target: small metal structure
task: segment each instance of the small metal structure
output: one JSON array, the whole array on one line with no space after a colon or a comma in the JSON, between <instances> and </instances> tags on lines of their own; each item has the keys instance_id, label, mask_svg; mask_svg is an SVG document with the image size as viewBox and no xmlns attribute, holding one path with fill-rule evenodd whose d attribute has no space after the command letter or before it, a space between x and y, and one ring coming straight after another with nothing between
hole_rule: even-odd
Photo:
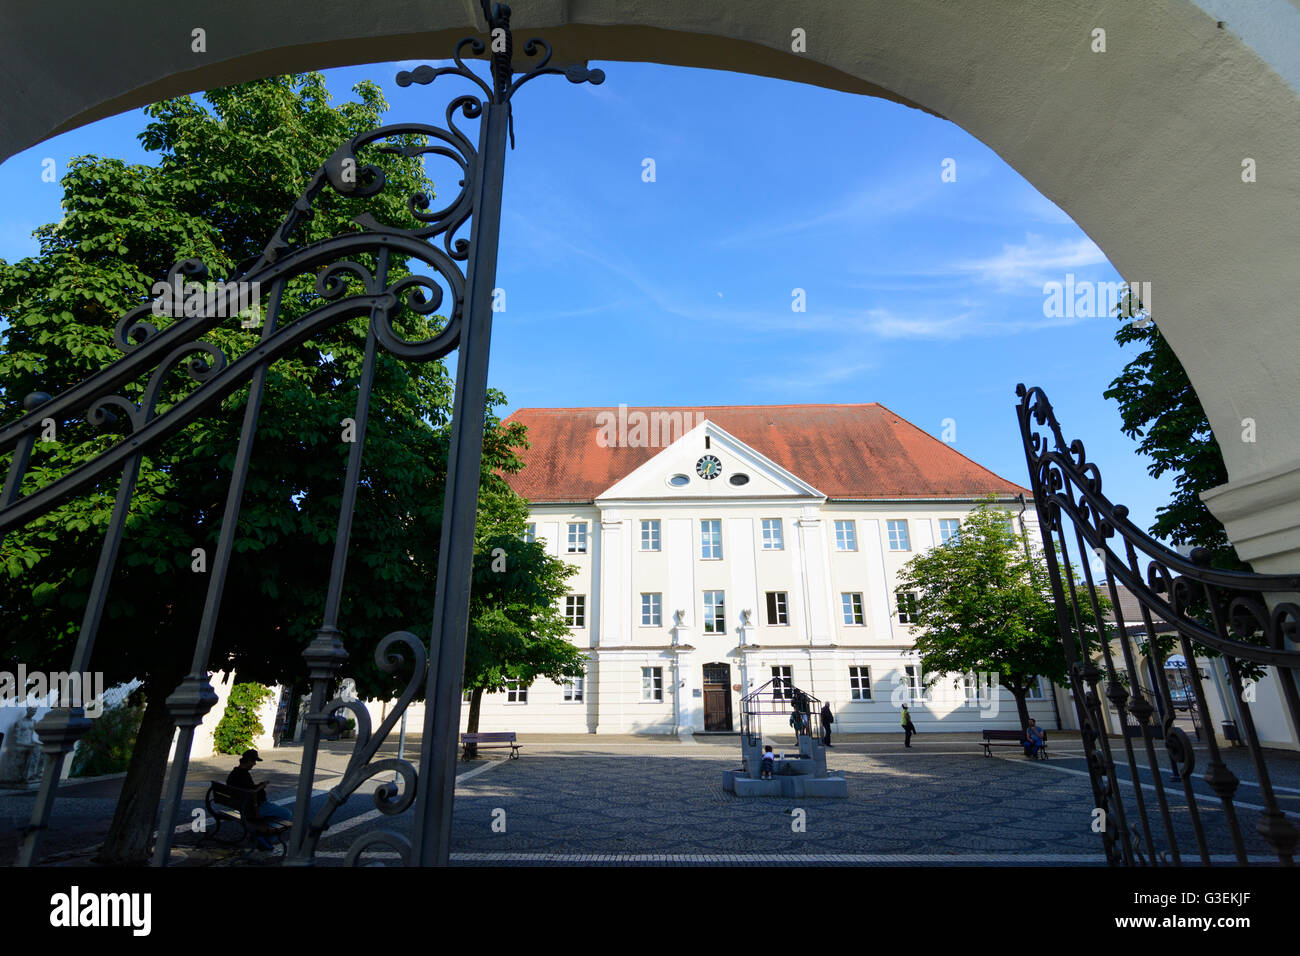
<instances>
[{"instance_id":1,"label":"small metal structure","mask_svg":"<svg viewBox=\"0 0 1300 956\"><path fill-rule=\"evenodd\" d=\"M153 865L166 866L177 822L195 728L217 700L207 673L269 366L324 329L351 318L370 317L327 592L319 631L305 651L311 691L288 863L309 865L335 810L371 777L388 777L374 792L375 807L390 816L414 807L413 840L379 830L355 840L345 858L350 865L377 844L397 851L406 865L445 865L448 860L462 673L465 653L505 153L514 93L537 76L562 73L573 83L602 83L604 74L581 65L552 66L550 45L536 38L524 44L525 55L541 58L515 78L509 6L481 1L491 44L489 82L469 70L463 55L483 56L489 45L472 36L457 43L453 66L399 72L398 85L427 84L444 75L467 79L482 92L459 95L445 107L445 128L416 122L390 125L353 137L324 162L258 257L225 281L262 290L264 319L258 344L233 360L202 337L225 318L221 307L179 320L160 330L149 319L155 303L144 303L120 318L113 339L125 358L55 397L36 392L25 397L25 416L0 429L0 455L12 455L0 502L0 538L118 474L117 496L69 670L90 671L96 639L143 455L244 385L250 389L189 674L166 700L180 733L166 783ZM432 634L428 645L408 630L391 633L380 642L374 658L381 670L396 672L403 647L413 671L395 706L373 732L367 710L357 701L326 698L348 657L338 625L346 563L379 348L406 362L429 362L459 350ZM308 245L301 238L315 201L328 190L345 197L371 197L386 188L383 170L366 162L367 150L436 155L453 161L461 171L460 189L448 205L431 212L427 195L407 198L416 229L387 225L366 213L355 219L362 229ZM130 427L97 457L39 489L19 494L44 420L108 424L117 416ZM64 761L90 725L81 700L62 701L37 725L46 762L40 790L20 847L18 865L37 864ZM316 813L311 812L312 789L321 735L337 727L340 708L356 715L356 743L346 771ZM405 759L373 759L423 684L427 704L418 771ZM303 317L282 324L281 299L291 278L313 274L316 299ZM393 320L404 308L428 317L445 310L447 324L432 338L409 342L396 331ZM182 367L198 386L159 412L164 383ZM175 263L167 282L202 281L208 270L193 259ZM124 385L147 379L140 402L121 395ZM477 145L456 122L457 116L478 122ZM471 222L469 239L456 237Z\"/></svg>"},{"instance_id":2,"label":"small metal structure","mask_svg":"<svg viewBox=\"0 0 1300 956\"><path fill-rule=\"evenodd\" d=\"M762 716L779 716L785 718L777 732L794 731L789 719L796 709L803 715L805 733L820 739L823 731L820 712L821 701L780 677L770 680L741 699L741 729L742 747L762 744Z\"/></svg>"},{"instance_id":3,"label":"small metal structure","mask_svg":"<svg viewBox=\"0 0 1300 956\"><path fill-rule=\"evenodd\" d=\"M1299 832L1279 805L1243 683L1251 671L1271 667L1293 726L1300 726L1300 694L1297 690L1300 651L1294 645L1300 605L1276 597L1300 591L1300 576L1225 572L1208 567L1208 552L1198 548L1185 558L1148 537L1129 521L1126 507L1113 504L1102 494L1102 476L1078 439L1067 443L1044 391L1017 385L1019 422L1064 651L1095 802L1103 814L1100 832L1107 860L1113 865L1181 865L1188 853L1210 866L1212 853L1228 850L1239 865L1249 863L1242 816L1282 864L1292 866ZM1248 810L1233 803L1240 781L1223 760L1217 736L1207 727L1208 767L1195 777L1195 751L1186 733L1177 726L1165 667L1153 668L1155 687L1146 691L1134 636L1118 627L1100 647L1087 641L1081 619L1089 612L1100 621L1099 592L1118 608L1117 582L1130 590L1139 603L1144 632L1160 646L1159 625L1172 625L1176 633L1168 638L1189 664L1187 675L1200 714L1210 713L1196 656L1220 655L1226 669L1255 776L1248 802L1263 809ZM1114 743L1106 732L1103 695L1117 711L1121 725L1134 721L1138 730ZM1159 770L1155 740L1161 739L1177 784L1168 786ZM1116 746L1123 746L1127 776L1117 774ZM1094 553L1104 564L1104 582L1091 568Z\"/></svg>"}]
</instances>

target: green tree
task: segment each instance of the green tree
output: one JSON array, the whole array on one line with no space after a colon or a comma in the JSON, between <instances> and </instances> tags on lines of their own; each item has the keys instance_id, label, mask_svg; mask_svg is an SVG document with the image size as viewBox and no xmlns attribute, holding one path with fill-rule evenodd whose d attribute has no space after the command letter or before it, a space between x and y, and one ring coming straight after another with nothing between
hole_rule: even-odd
<instances>
[{"instance_id":1,"label":"green tree","mask_svg":"<svg viewBox=\"0 0 1300 956\"><path fill-rule=\"evenodd\" d=\"M1176 490L1171 502L1158 508L1149 533L1174 544L1199 546L1210 550L1212 566L1226 570L1250 570L1238 557L1221 523L1212 515L1198 494L1229 481L1222 454L1200 401L1184 369L1157 326L1141 315L1140 311L1120 308L1122 324L1114 335L1118 344L1143 343L1145 349L1129 362L1102 395L1119 403L1124 434L1139 441L1138 450L1152 459L1147 471L1155 478L1172 471Z\"/></svg>"},{"instance_id":2,"label":"green tree","mask_svg":"<svg viewBox=\"0 0 1300 956\"><path fill-rule=\"evenodd\" d=\"M470 628L463 685L471 696L466 731L477 732L483 693L502 692L512 680L526 686L542 676L556 681L583 676L585 654L570 641L568 626L558 607L567 589L566 582L578 569L548 555L542 542L523 542L524 523L520 514L511 518L490 523L481 537L475 559ZM476 748L466 747L466 757L476 756Z\"/></svg>"},{"instance_id":3,"label":"green tree","mask_svg":"<svg viewBox=\"0 0 1300 956\"><path fill-rule=\"evenodd\" d=\"M325 159L351 136L379 125L387 105L373 82L353 88L358 99L332 107L321 75L304 73L209 91L206 108L187 96L152 105L141 142L158 157L151 166L92 156L74 158L62 180L64 219L38 229L39 255L0 268L0 418L17 419L25 393L38 390L56 394L120 359L111 335L119 315L149 299L151 288L180 257L199 257L217 278L259 253ZM367 324L364 318L338 323L271 367L211 663L251 681L288 683L304 673L301 651L320 624L348 448L339 423L353 414ZM174 727L163 703L187 671L209 577L191 570L195 547L214 555L248 390L244 388L145 457L91 665L111 683L139 676L148 702L121 799L100 858L109 864L146 859ZM373 647L390 630L426 628L432 617L453 384L443 363L406 364L380 350L339 622L360 694L387 697L405 680L373 666ZM0 661L25 661L31 670L67 668L118 483L114 478L7 536L0 551ZM381 193L363 199L322 192L303 227L302 244L358 228L352 218L363 210L394 226L416 226L407 200L435 194L418 156L372 150L360 161L380 166L388 181ZM22 490L27 494L94 457L118 437L76 422L60 424L56 441L39 442ZM522 429L503 429L489 411L484 445L483 482L488 508L508 498L503 476L517 467ZM286 287L281 325L295 321L321 304L312 274L293 278ZM234 359L253 346L259 333L232 319L204 336ZM393 324L410 341L431 337L446 319L405 310ZM168 376L159 407L167 407L196 386L181 373ZM123 384L121 394L138 402L146 381ZM490 406L505 401L491 390Z\"/></svg>"},{"instance_id":4,"label":"green tree","mask_svg":"<svg viewBox=\"0 0 1300 956\"><path fill-rule=\"evenodd\" d=\"M252 747L254 741L265 730L258 716L262 703L274 693L271 689L262 684L253 682L241 682L232 687L225 711L214 732L214 749L219 753L237 755Z\"/></svg>"},{"instance_id":5,"label":"green tree","mask_svg":"<svg viewBox=\"0 0 1300 956\"><path fill-rule=\"evenodd\" d=\"M961 524L958 534L947 542L911 559L899 572L899 590L916 592L917 649L931 685L944 674L993 673L1014 697L1022 728L1028 726L1027 694L1039 676L1064 685L1068 676L1045 565L1027 546L1026 538L1013 532L1009 516L990 499L980 503ZM1090 620L1092 638L1098 633Z\"/></svg>"},{"instance_id":6,"label":"green tree","mask_svg":"<svg viewBox=\"0 0 1300 956\"><path fill-rule=\"evenodd\" d=\"M104 711L78 743L70 772L71 777L91 777L116 773L126 770L135 746L145 707L131 699Z\"/></svg>"}]
</instances>

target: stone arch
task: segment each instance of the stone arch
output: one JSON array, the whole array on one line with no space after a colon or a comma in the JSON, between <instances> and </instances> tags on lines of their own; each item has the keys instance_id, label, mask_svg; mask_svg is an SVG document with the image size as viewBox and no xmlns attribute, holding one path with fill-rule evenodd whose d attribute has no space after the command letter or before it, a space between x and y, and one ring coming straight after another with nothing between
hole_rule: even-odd
<instances>
[{"instance_id":1,"label":"stone arch","mask_svg":"<svg viewBox=\"0 0 1300 956\"><path fill-rule=\"evenodd\" d=\"M557 60L636 60L755 73L890 99L946 117L984 142L1064 210L1095 240L1125 278L1152 283L1154 317L1187 369L1222 446L1231 482L1206 497L1242 554L1260 570L1294 570L1300 550L1300 420L1297 222L1300 194L1300 61L1300 11L1285 0L1247 6L1219 0L1167 0L1099 6L983 0L859 0L839 4L762 0L720 5L681 0L517 0L514 25L518 38L543 33L555 46ZM71 28L66 12L35 3L10 9L0 54L13 93L0 106L0 158L84 123L168 96L294 70L445 55L459 36L478 31L477 3L384 3L361 8L302 0L239 0L195 14L164 0L141 0ZM1008 370L1008 395L1016 378L1035 381L1035 369ZM192 30L204 29L205 53L193 51ZM1252 159L1257 181L1243 183L1242 163ZM791 49L795 30L805 31L806 51ZM1105 30L1106 52L1092 51L1097 29ZM1249 418L1255 441L1242 439Z\"/></svg>"}]
</instances>

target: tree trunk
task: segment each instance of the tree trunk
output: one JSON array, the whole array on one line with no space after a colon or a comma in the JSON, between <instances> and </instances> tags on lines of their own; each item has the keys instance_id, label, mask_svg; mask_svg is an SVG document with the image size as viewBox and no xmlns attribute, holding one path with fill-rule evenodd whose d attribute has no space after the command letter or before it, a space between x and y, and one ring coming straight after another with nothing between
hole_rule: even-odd
<instances>
[{"instance_id":1,"label":"tree trunk","mask_svg":"<svg viewBox=\"0 0 1300 956\"><path fill-rule=\"evenodd\" d=\"M474 733L478 731L481 701L483 693L483 688L474 688L471 693L470 710L467 720L466 733ZM477 759L477 748L475 744L465 744L463 759Z\"/></svg>"},{"instance_id":2,"label":"tree trunk","mask_svg":"<svg viewBox=\"0 0 1300 956\"><path fill-rule=\"evenodd\" d=\"M1026 686L1015 686L1008 688L1012 693L1016 701L1017 709L1022 731L1027 731L1029 723L1029 716L1026 697L1028 689Z\"/></svg>"},{"instance_id":3,"label":"tree trunk","mask_svg":"<svg viewBox=\"0 0 1300 956\"><path fill-rule=\"evenodd\" d=\"M173 720L167 711L165 698L174 688L176 680L170 681L164 691L162 679L145 684L146 706L136 743L109 831L96 859L98 863L108 865L146 864L149 859L168 762L167 758L175 727Z\"/></svg>"}]
</instances>

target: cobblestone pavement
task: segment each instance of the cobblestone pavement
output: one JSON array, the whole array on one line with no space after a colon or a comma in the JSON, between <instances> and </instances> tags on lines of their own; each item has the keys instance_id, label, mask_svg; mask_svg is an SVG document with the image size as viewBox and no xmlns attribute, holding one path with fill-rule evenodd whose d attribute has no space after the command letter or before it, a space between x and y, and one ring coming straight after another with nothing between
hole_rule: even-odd
<instances>
[{"instance_id":1,"label":"cobblestone pavement","mask_svg":"<svg viewBox=\"0 0 1300 956\"><path fill-rule=\"evenodd\" d=\"M930 735L907 751L892 737L838 737L828 763L848 778L849 799L738 798L722 790L721 773L740 764L736 737L673 738L524 736L523 758L513 762L500 755L459 765L453 836L454 865L697 865L888 864L986 865L1103 864L1100 838L1092 829L1092 791L1081 752L1066 740L1057 741L1050 761L1027 761L1010 747L992 759L983 757L975 735ZM49 841L50 853L65 852L64 862L75 863L86 853L67 852L74 844L86 848L93 818L109 816L120 779L72 787ZM321 865L339 865L352 841L374 829L386 829L410 837L410 814L388 819L375 810L367 787L340 808L318 848ZM1263 863L1274 859L1254 829L1260 792L1245 753L1227 752L1228 762L1244 782L1236 797L1250 855ZM217 848L193 849L197 837L187 832L177 836L178 853L188 865L271 864L274 859ZM1300 755L1270 754L1270 771L1284 809L1300 811ZM298 749L270 750L265 770L273 801L291 803ZM186 789L185 821L200 804L206 780L227 773L230 758L196 762ZM1231 849L1216 801L1202 799L1203 785L1197 785L1198 804L1211 835L1210 852L1226 863ZM325 756L316 782L318 802L344 766L349 745L339 742ZM1182 845L1195 850L1179 786L1167 790ZM14 793L0 802L13 820L32 798ZM1131 823L1138 821L1127 769L1120 771ZM1145 766L1140 777L1148 804L1155 806L1154 780ZM1152 816L1155 842L1165 844L1158 816ZM793 741L777 738L776 749L794 750ZM1203 773L1206 755L1199 752L1197 771ZM376 852L374 862L395 861ZM0 843L17 846L12 833Z\"/></svg>"}]
</instances>

